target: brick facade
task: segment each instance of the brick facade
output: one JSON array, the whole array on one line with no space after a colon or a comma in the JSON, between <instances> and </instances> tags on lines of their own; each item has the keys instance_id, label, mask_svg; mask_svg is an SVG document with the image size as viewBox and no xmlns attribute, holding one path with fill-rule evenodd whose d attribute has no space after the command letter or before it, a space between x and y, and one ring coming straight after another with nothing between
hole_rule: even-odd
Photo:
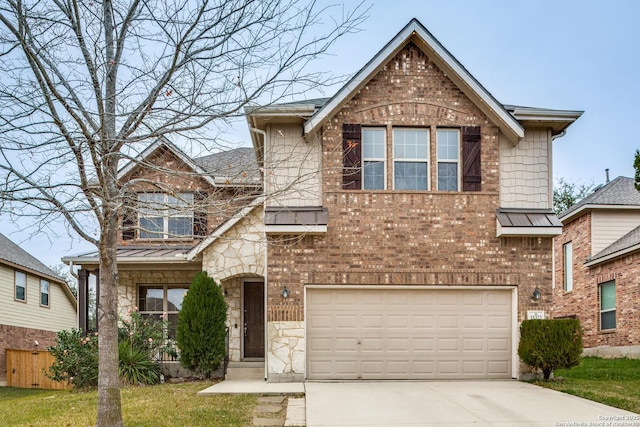
<instances>
[{"instance_id":1,"label":"brick facade","mask_svg":"<svg viewBox=\"0 0 640 427\"><path fill-rule=\"evenodd\" d=\"M7 349L45 350L49 347L55 344L56 332L48 331L4 325L0 325L0 384L5 384L7 380L7 374L6 369L7 365L6 354ZM36 339L38 342L38 346L35 346Z\"/></svg>"},{"instance_id":2,"label":"brick facade","mask_svg":"<svg viewBox=\"0 0 640 427\"><path fill-rule=\"evenodd\" d=\"M268 237L268 321L289 321L304 320L304 284L393 285L464 285L519 286L519 321L526 315L526 309L551 310L552 238L527 237L496 238L496 212L499 205L499 129L417 48L410 43L388 63L373 79L324 125L321 136L323 151L323 205L329 210L327 235L301 237L289 236ZM342 127L344 123L385 127L387 131L387 160L392 158L392 128L401 126L428 127L431 132L430 169L432 188L436 182L435 131L439 127L481 126L482 144L482 192L393 191L342 190ZM386 161L387 188L392 188L392 166ZM542 300L534 302L531 296L536 286L542 290ZM279 294L285 285L291 292L291 297L284 301Z\"/></svg>"},{"instance_id":3,"label":"brick facade","mask_svg":"<svg viewBox=\"0 0 640 427\"><path fill-rule=\"evenodd\" d=\"M640 274L640 254L634 253L589 268L583 264L591 254L591 213L587 213L564 226L562 235L555 239L555 262L554 317L576 316L584 329L583 344L585 348L601 347L634 346L640 345L640 285L638 281ZM616 282L616 330L601 331L599 316L599 284L612 280ZM573 253L573 288L571 292L564 292L564 266L563 245L572 241Z\"/></svg>"}]
</instances>

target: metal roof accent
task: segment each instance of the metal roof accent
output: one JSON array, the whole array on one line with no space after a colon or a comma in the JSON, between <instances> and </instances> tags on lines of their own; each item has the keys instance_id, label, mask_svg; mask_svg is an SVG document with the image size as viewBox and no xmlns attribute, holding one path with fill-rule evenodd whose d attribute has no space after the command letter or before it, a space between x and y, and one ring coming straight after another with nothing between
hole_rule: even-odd
<instances>
[{"instance_id":1,"label":"metal roof accent","mask_svg":"<svg viewBox=\"0 0 640 427\"><path fill-rule=\"evenodd\" d=\"M139 263L187 263L191 261L186 259L186 254L191 248L191 246L159 246L118 246L116 254L118 263L126 264ZM99 252L97 250L62 258L63 263L73 262L75 264L92 264L100 262Z\"/></svg>"},{"instance_id":2,"label":"metal roof accent","mask_svg":"<svg viewBox=\"0 0 640 427\"><path fill-rule=\"evenodd\" d=\"M395 55L410 41L414 41L429 57L483 112L497 124L504 135L515 145L524 135L524 129L521 125L464 67L415 17L358 72L321 108L305 123L304 128L305 134L312 133L330 117L359 90Z\"/></svg>"},{"instance_id":3,"label":"metal roof accent","mask_svg":"<svg viewBox=\"0 0 640 427\"><path fill-rule=\"evenodd\" d=\"M497 237L504 235L511 236L551 236L561 234L562 224L552 210L538 209L529 209L499 208L496 212L496 216L498 228Z\"/></svg>"}]
</instances>

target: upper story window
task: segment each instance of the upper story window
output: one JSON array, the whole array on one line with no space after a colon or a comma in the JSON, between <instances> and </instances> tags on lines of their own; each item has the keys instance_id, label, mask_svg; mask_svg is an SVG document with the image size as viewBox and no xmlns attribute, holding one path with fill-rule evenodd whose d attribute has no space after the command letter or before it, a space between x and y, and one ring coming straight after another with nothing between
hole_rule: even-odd
<instances>
[{"instance_id":1,"label":"upper story window","mask_svg":"<svg viewBox=\"0 0 640 427\"><path fill-rule=\"evenodd\" d=\"M572 242L568 242L563 245L563 262L564 272L563 279L564 285L563 287L565 292L571 292L573 288L573 257Z\"/></svg>"},{"instance_id":2,"label":"upper story window","mask_svg":"<svg viewBox=\"0 0 640 427\"><path fill-rule=\"evenodd\" d=\"M193 236L194 217L193 208L193 202L194 198L192 193L180 193L175 196L163 193L142 193L137 195L140 203L139 224L140 229L139 233L139 237L143 239L159 239L189 237Z\"/></svg>"},{"instance_id":3,"label":"upper story window","mask_svg":"<svg viewBox=\"0 0 640 427\"><path fill-rule=\"evenodd\" d=\"M393 136L394 160L394 188L397 190L429 190L429 130L425 129L393 129Z\"/></svg>"},{"instance_id":4,"label":"upper story window","mask_svg":"<svg viewBox=\"0 0 640 427\"><path fill-rule=\"evenodd\" d=\"M363 162L362 166L363 184L362 189L368 189L379 190L385 188L386 150L386 130L383 128L366 128L362 130L362 157Z\"/></svg>"},{"instance_id":5,"label":"upper story window","mask_svg":"<svg viewBox=\"0 0 640 427\"><path fill-rule=\"evenodd\" d=\"M418 128L363 127L359 124L343 124L342 141L343 154L342 181L342 188L350 190L383 190L390 187L396 190L418 190L427 191L431 189L431 177L435 177L437 191L482 191L481 147L482 135L480 126L468 126L457 129L450 129L430 127ZM431 131L436 135L435 148L431 146ZM389 185L385 179L392 176L393 184ZM392 147L385 141L390 135ZM392 156L392 161L387 164L387 156Z\"/></svg>"},{"instance_id":6,"label":"upper story window","mask_svg":"<svg viewBox=\"0 0 640 427\"><path fill-rule=\"evenodd\" d=\"M40 305L45 307L49 307L50 285L49 281L42 279L40 279Z\"/></svg>"},{"instance_id":7,"label":"upper story window","mask_svg":"<svg viewBox=\"0 0 640 427\"><path fill-rule=\"evenodd\" d=\"M26 301L27 277L25 272L15 270L15 292L14 294L15 300L27 302Z\"/></svg>"},{"instance_id":8,"label":"upper story window","mask_svg":"<svg viewBox=\"0 0 640 427\"><path fill-rule=\"evenodd\" d=\"M439 191L458 191L459 187L459 174L460 142L459 130L455 129L437 130L437 182Z\"/></svg>"},{"instance_id":9,"label":"upper story window","mask_svg":"<svg viewBox=\"0 0 640 427\"><path fill-rule=\"evenodd\" d=\"M603 283L599 285L600 307L600 330L612 330L616 328L616 290L615 281L608 281L610 282Z\"/></svg>"}]
</instances>

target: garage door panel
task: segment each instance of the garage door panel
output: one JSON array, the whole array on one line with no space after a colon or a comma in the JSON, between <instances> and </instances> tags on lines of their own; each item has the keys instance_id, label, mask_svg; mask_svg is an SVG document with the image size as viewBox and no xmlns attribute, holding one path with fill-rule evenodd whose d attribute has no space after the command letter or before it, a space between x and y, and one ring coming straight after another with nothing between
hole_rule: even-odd
<instances>
[{"instance_id":1,"label":"garage door panel","mask_svg":"<svg viewBox=\"0 0 640 427\"><path fill-rule=\"evenodd\" d=\"M307 294L307 378L312 379L451 379L476 378L511 378L511 290L433 289L309 288Z\"/></svg>"}]
</instances>

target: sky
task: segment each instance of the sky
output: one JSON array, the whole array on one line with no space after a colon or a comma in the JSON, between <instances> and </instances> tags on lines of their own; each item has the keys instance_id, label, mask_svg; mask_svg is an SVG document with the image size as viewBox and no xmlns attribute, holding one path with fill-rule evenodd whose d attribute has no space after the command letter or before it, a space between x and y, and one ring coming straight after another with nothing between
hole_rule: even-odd
<instances>
[{"instance_id":1,"label":"sky","mask_svg":"<svg viewBox=\"0 0 640 427\"><path fill-rule=\"evenodd\" d=\"M361 68L413 18L417 18L452 55L501 103L532 107L584 111L583 116L570 126L565 136L554 141L552 170L555 179L561 178L579 185L597 185L605 182L605 169L609 169L611 179L620 176L634 177L633 156L640 143L635 134L640 102L640 26L637 22L640 12L640 0L537 0L530 2L507 0L376 0L366 2L368 19L361 25L361 31L344 37L335 44L330 54L314 63L314 68L351 76ZM62 256L72 255L93 249L91 245L67 236L63 224L50 226L61 230L59 234L24 232L0 214L0 232L49 266L59 264ZM250 145L249 133L245 121L239 121L229 132L229 137L241 145ZM330 10L340 16L342 9L352 9L360 2L348 0ZM322 93L310 93L307 97L330 96L338 89L333 87ZM318 0L318 7L338 5L339 0Z\"/></svg>"}]
</instances>

